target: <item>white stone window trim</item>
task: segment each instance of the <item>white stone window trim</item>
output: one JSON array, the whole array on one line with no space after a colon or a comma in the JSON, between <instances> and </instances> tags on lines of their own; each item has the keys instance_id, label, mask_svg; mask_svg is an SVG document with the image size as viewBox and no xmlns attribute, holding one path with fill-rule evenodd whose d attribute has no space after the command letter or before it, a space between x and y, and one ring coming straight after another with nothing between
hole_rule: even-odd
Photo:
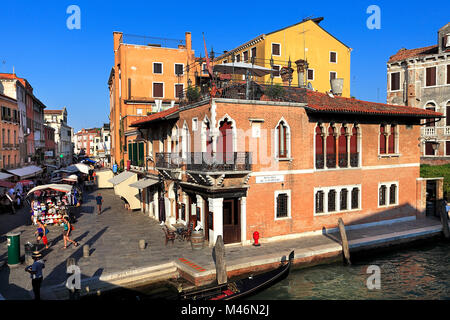
<instances>
[{"instance_id":1,"label":"white stone window trim","mask_svg":"<svg viewBox=\"0 0 450 320\"><path fill-rule=\"evenodd\" d=\"M192 131L197 131L198 129L198 117L194 117L193 119L192 117Z\"/></svg>"},{"instance_id":2,"label":"white stone window trim","mask_svg":"<svg viewBox=\"0 0 450 320\"><path fill-rule=\"evenodd\" d=\"M275 127L274 138L274 156L275 160L280 161L292 161L291 154L292 156L291 149L291 129L288 123L284 118L285 117L281 117L281 119L280 119ZM278 157L279 153L279 143L278 128L281 123L282 122L283 122L286 128L286 148L287 154L285 158L280 158Z\"/></svg>"},{"instance_id":3,"label":"white stone window trim","mask_svg":"<svg viewBox=\"0 0 450 320\"><path fill-rule=\"evenodd\" d=\"M184 83L174 83L174 95L175 99L179 99L180 98L176 96L177 91L176 89L177 85L181 85L183 86L182 93L183 93L185 88L184 87Z\"/></svg>"},{"instance_id":4,"label":"white stone window trim","mask_svg":"<svg viewBox=\"0 0 450 320\"><path fill-rule=\"evenodd\" d=\"M282 47L281 43L271 42L271 55L274 56L278 56L278 57L282 55L281 52L282 54ZM279 55L273 53L273 44L275 44L279 45L279 53L281 54L277 54Z\"/></svg>"},{"instance_id":5,"label":"white stone window trim","mask_svg":"<svg viewBox=\"0 0 450 320\"><path fill-rule=\"evenodd\" d=\"M338 53L335 51L329 51L329 63L338 64ZM336 61L335 62L331 61L331 53L335 53L336 57Z\"/></svg>"},{"instance_id":6,"label":"white stone window trim","mask_svg":"<svg viewBox=\"0 0 450 320\"><path fill-rule=\"evenodd\" d=\"M307 81L314 81L315 79L315 69L311 68L308 68L306 71ZM309 72L307 71L311 70L313 71L312 75L313 75L312 79L309 78Z\"/></svg>"},{"instance_id":7,"label":"white stone window trim","mask_svg":"<svg viewBox=\"0 0 450 320\"><path fill-rule=\"evenodd\" d=\"M292 218L291 211L291 190L289 189L287 190L278 190L274 191L274 221L278 221L287 220ZM287 217L282 217L278 218L277 215L277 199L279 194L287 194L288 198L287 209Z\"/></svg>"},{"instance_id":8,"label":"white stone window trim","mask_svg":"<svg viewBox=\"0 0 450 320\"><path fill-rule=\"evenodd\" d=\"M184 63L174 63L174 72L175 76L178 76L176 77L181 76L179 77L184 76ZM176 72L176 66L178 65L182 65L182 72L179 76Z\"/></svg>"},{"instance_id":9,"label":"white stone window trim","mask_svg":"<svg viewBox=\"0 0 450 320\"><path fill-rule=\"evenodd\" d=\"M164 73L164 66L163 62L153 62L152 65L152 73L154 74L163 75ZM155 70L155 64L161 64L161 73L156 73Z\"/></svg>"},{"instance_id":10,"label":"white stone window trim","mask_svg":"<svg viewBox=\"0 0 450 320\"><path fill-rule=\"evenodd\" d=\"M399 200L399 182L397 181L392 181L390 182L382 182L378 183L378 187L377 192L378 190L377 201L377 207L380 208L398 206ZM386 199L386 204L384 205L380 205L380 189L382 185L386 185L386 196L385 201ZM390 204L390 188L392 185L396 185L396 193L395 198L396 196L395 202L394 204Z\"/></svg>"},{"instance_id":11,"label":"white stone window trim","mask_svg":"<svg viewBox=\"0 0 450 320\"><path fill-rule=\"evenodd\" d=\"M152 81L152 97L158 99L163 99L165 96L165 82L158 81L154 81L153 83ZM163 86L163 93L162 97L155 97L154 94L154 84L162 84Z\"/></svg>"},{"instance_id":12,"label":"white stone window trim","mask_svg":"<svg viewBox=\"0 0 450 320\"><path fill-rule=\"evenodd\" d=\"M384 158L399 157L402 155L399 151L400 134L399 131L400 126L399 124L395 124L395 130L394 153L388 153L389 147L389 138L391 134L391 124L385 124L385 132L387 132L386 139L386 143L385 147L386 149L386 153L381 155L380 150L380 144L381 128L381 124L379 124L378 127L378 157L379 159Z\"/></svg>"},{"instance_id":13,"label":"white stone window trim","mask_svg":"<svg viewBox=\"0 0 450 320\"><path fill-rule=\"evenodd\" d=\"M388 92L399 92L403 91L402 84L402 82L403 76L401 71L390 71L392 72L388 72L388 88L389 88ZM392 74L394 74L395 73L399 73L399 89L397 90L391 90L392 82Z\"/></svg>"},{"instance_id":14,"label":"white stone window trim","mask_svg":"<svg viewBox=\"0 0 450 320\"><path fill-rule=\"evenodd\" d=\"M334 186L326 187L315 187L313 195L314 206L314 210L313 215L316 216L322 216L352 212L354 212L362 210L362 188L360 183L355 185ZM328 193L332 190L336 190L335 206L336 210L331 212L328 211ZM317 213L316 202L316 195L318 191L322 191L324 193L323 210L325 212ZM347 189L348 193L347 194L347 210L340 210L340 194L343 189ZM352 209L351 207L352 201L352 190L357 187L359 191L358 194L358 208Z\"/></svg>"}]
</instances>

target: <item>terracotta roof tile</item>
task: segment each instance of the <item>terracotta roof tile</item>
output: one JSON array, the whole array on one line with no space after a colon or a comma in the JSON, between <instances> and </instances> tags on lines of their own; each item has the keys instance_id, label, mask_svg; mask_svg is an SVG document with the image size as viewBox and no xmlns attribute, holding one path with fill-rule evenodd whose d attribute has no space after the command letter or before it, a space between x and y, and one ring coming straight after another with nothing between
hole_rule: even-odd
<instances>
[{"instance_id":1,"label":"terracotta roof tile","mask_svg":"<svg viewBox=\"0 0 450 320\"><path fill-rule=\"evenodd\" d=\"M307 108L312 111L321 112L330 112L375 115L386 115L409 116L424 118L435 118L442 117L442 113L438 113L433 111L412 107L386 104L366 101L356 99L337 96L331 97L327 94L307 90L306 97Z\"/></svg>"},{"instance_id":2,"label":"terracotta roof tile","mask_svg":"<svg viewBox=\"0 0 450 320\"><path fill-rule=\"evenodd\" d=\"M438 49L438 45L431 45L433 46L421 47L423 48L410 49L406 49L404 48L399 50L395 55L391 56L388 62L388 63L397 61L401 61L410 58L433 54L437 53Z\"/></svg>"},{"instance_id":3,"label":"terracotta roof tile","mask_svg":"<svg viewBox=\"0 0 450 320\"><path fill-rule=\"evenodd\" d=\"M134 127L156 120L161 119L168 116L178 112L180 107L176 106L166 110L149 115L139 120L134 122L129 126Z\"/></svg>"}]
</instances>

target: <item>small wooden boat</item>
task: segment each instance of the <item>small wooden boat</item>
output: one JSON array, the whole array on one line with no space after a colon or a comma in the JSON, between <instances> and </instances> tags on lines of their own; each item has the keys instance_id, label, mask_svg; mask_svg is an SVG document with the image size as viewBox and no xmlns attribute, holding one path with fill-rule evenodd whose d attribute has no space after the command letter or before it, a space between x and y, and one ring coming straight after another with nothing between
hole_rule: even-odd
<instances>
[{"instance_id":1,"label":"small wooden boat","mask_svg":"<svg viewBox=\"0 0 450 320\"><path fill-rule=\"evenodd\" d=\"M179 298L183 300L229 300L247 297L269 287L278 282L284 279L288 276L292 262L294 258L294 251L292 251L289 256L289 260L281 263L279 267L273 270L263 273L251 276L224 284L188 292L181 292Z\"/></svg>"}]
</instances>

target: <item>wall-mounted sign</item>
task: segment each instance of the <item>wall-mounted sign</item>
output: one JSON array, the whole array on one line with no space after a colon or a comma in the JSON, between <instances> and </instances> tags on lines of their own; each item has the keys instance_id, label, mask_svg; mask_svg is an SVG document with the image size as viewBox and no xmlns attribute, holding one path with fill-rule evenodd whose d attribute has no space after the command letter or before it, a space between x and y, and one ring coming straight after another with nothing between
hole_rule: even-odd
<instances>
[{"instance_id":1,"label":"wall-mounted sign","mask_svg":"<svg viewBox=\"0 0 450 320\"><path fill-rule=\"evenodd\" d=\"M271 183L280 182L284 182L284 175L273 175L269 176L257 176L256 179L256 183Z\"/></svg>"}]
</instances>

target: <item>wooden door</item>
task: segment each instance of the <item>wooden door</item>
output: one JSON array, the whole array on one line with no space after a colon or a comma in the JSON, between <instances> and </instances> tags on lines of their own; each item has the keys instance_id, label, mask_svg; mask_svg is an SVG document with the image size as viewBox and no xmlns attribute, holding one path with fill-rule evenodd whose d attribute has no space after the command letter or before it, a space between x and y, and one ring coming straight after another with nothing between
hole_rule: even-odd
<instances>
[{"instance_id":1,"label":"wooden door","mask_svg":"<svg viewBox=\"0 0 450 320\"><path fill-rule=\"evenodd\" d=\"M240 218L240 201L237 199L227 199L223 201L223 239L225 244L230 243L236 243L241 241Z\"/></svg>"}]
</instances>

